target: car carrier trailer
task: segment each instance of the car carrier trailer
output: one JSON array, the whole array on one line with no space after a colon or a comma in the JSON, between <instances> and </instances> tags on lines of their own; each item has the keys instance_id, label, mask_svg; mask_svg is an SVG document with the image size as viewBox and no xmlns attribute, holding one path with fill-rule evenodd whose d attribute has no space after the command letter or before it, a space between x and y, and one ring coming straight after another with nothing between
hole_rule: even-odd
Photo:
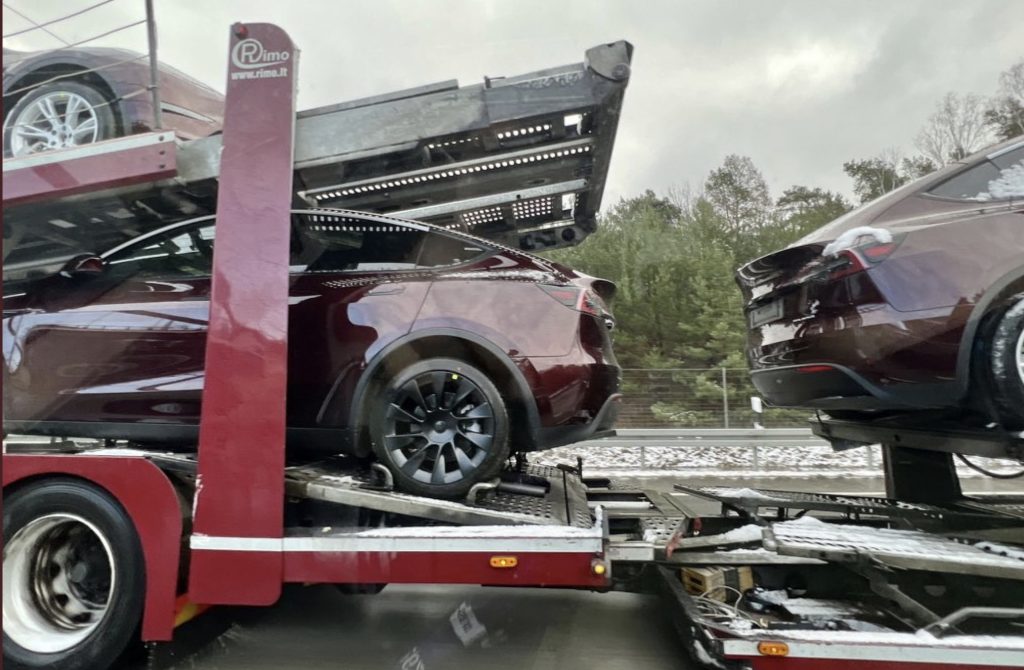
<instances>
[{"instance_id":1,"label":"car carrier trailer","mask_svg":"<svg viewBox=\"0 0 1024 670\"><path fill-rule=\"evenodd\" d=\"M194 614L212 605L272 605L286 582L383 585L405 583L534 586L660 593L695 663L728 668L1003 668L1024 666L1024 498L967 497L947 487L927 501L899 499L917 473L894 464L885 471L894 494L881 498L678 485L672 493L637 490L573 467L541 467L517 458L494 481L478 484L463 501L441 501L397 492L386 470L341 457L313 462L287 462L284 447L288 225L293 200L312 193L306 169L329 174L344 157L330 143L345 134L345 109L297 118L294 110L297 51L286 33L271 24L232 25L223 136L180 146L167 132L129 137L73 150L4 161L4 215L19 240L58 216L115 229L133 234L131 218L112 216L110 206L160 212L152 203L195 202L206 187L218 220L200 435L194 453L165 452L122 445L5 443L4 658L9 667L108 667L136 631L151 648L169 643ZM619 42L589 51L585 65L504 81L498 107L542 108L544 99L574 99L582 87L622 87L628 74L630 46ZM522 192L508 204L575 192L596 212L605 174L595 167L572 191ZM477 191L473 208L505 194L503 181L475 184L476 170L452 177ZM82 532L99 537L102 551L70 561ZM698 516L690 507L695 496L722 504L721 514ZM904 464L919 452L887 445L888 461ZM607 165L612 136L589 144ZM509 145L493 160L503 163L529 149ZM572 174L578 171L579 152L559 164ZM455 123L440 111L433 124ZM95 597L97 582L113 596Z\"/></svg>"}]
</instances>

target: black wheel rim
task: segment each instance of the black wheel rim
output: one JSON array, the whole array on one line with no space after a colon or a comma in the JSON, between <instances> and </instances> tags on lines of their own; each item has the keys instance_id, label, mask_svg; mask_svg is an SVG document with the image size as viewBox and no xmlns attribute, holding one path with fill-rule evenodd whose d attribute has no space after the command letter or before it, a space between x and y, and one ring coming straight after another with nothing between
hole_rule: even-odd
<instances>
[{"instance_id":1,"label":"black wheel rim","mask_svg":"<svg viewBox=\"0 0 1024 670\"><path fill-rule=\"evenodd\" d=\"M494 447L495 423L494 410L479 386L459 373L438 370L422 373L394 391L387 408L384 436L385 446L394 464L407 476L419 482L432 485L445 485L471 478Z\"/></svg>"}]
</instances>

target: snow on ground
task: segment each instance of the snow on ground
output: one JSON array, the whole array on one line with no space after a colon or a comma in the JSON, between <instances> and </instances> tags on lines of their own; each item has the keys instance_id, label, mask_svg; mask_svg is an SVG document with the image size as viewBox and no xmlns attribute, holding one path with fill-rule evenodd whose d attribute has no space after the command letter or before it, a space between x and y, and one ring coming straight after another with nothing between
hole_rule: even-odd
<instances>
[{"instance_id":1,"label":"snow on ground","mask_svg":"<svg viewBox=\"0 0 1024 670\"><path fill-rule=\"evenodd\" d=\"M762 446L757 448L728 446L672 447L605 447L598 440L558 448L529 455L531 462L543 465L575 465L577 456L583 457L586 471L590 474L664 475L672 473L707 476L721 475L733 478L768 474L789 477L811 476L876 477L881 475L882 459L880 446L836 452L829 445L799 446ZM1004 460L972 458L972 462L996 472L1005 473L1018 472L1022 467ZM979 477L983 475L958 464L960 477Z\"/></svg>"}]
</instances>

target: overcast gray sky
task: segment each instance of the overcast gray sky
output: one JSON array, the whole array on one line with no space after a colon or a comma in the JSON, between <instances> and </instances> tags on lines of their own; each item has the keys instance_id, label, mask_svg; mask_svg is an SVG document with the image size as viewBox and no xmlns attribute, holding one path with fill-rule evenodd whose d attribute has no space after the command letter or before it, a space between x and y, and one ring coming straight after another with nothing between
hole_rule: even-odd
<instances>
[{"instance_id":1,"label":"overcast gray sky","mask_svg":"<svg viewBox=\"0 0 1024 670\"><path fill-rule=\"evenodd\" d=\"M581 60L586 47L624 37L635 44L634 67L610 174L605 205L649 187L661 193L688 183L697 187L728 153L748 154L763 171L775 196L794 183L851 192L841 166L846 159L870 156L889 146L912 152L912 139L945 91L993 94L999 73L1024 55L1024 2L1016 0L872 0L686 1L538 0L156 0L160 58L219 90L225 89L228 27L234 20L274 22L288 31L302 52L299 67L299 108L307 108L456 77L463 85L480 82L483 76L510 75ZM65 40L78 41L144 16L144 0L118 0L51 28ZM40 22L92 4L97 0L4 0L4 34L29 25L6 8L11 7ZM137 27L102 39L95 44L145 50L145 27ZM56 39L37 32L4 41L10 48L39 49L60 46Z\"/></svg>"}]
</instances>

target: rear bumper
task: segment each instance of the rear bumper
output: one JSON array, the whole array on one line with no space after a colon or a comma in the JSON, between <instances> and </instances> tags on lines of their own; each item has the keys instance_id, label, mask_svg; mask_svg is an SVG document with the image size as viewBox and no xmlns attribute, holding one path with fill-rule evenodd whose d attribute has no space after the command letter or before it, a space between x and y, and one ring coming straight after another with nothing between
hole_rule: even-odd
<instances>
[{"instance_id":1,"label":"rear bumper","mask_svg":"<svg viewBox=\"0 0 1024 670\"><path fill-rule=\"evenodd\" d=\"M773 406L818 409L878 410L887 409L924 409L948 407L955 397L955 383L903 384L882 388L844 366L828 363L810 363L799 365L759 369L751 372L752 383L767 403Z\"/></svg>"},{"instance_id":2,"label":"rear bumper","mask_svg":"<svg viewBox=\"0 0 1024 670\"><path fill-rule=\"evenodd\" d=\"M538 436L538 449L547 449L570 444L598 437L607 437L614 434L613 427L617 419L623 397L622 393L615 393L609 397L591 422L549 427L540 429Z\"/></svg>"}]
</instances>

